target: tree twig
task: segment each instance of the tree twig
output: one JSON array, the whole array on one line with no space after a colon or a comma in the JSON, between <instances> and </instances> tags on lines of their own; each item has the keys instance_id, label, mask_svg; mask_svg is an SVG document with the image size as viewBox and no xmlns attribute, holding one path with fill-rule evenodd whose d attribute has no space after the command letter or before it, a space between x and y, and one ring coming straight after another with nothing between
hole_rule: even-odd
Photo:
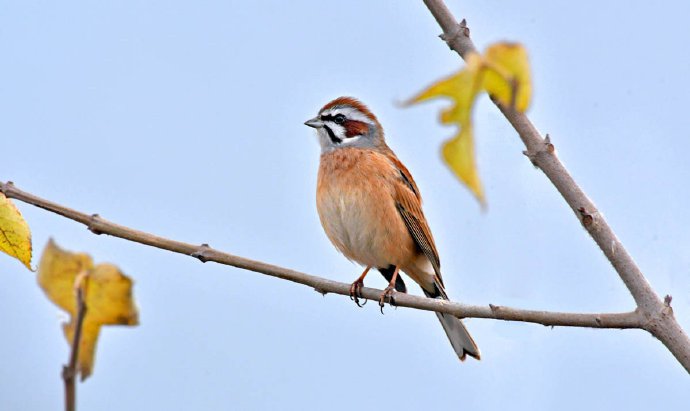
<instances>
[{"instance_id":1,"label":"tree twig","mask_svg":"<svg viewBox=\"0 0 690 411\"><path fill-rule=\"evenodd\" d=\"M83 278L75 284L76 302L76 307L75 328L72 341L69 360L67 365L63 366L62 377L64 382L65 392L65 411L76 411L76 379L78 372L77 367L84 319L87 311L84 294L84 288L81 283Z\"/></svg>"},{"instance_id":2,"label":"tree twig","mask_svg":"<svg viewBox=\"0 0 690 411\"><path fill-rule=\"evenodd\" d=\"M503 105L494 100L499 109L517 132L527 149L524 153L536 167L542 170L563 197L574 213L613 266L633 297L643 320L643 327L663 343L689 373L690 371L690 339L676 320L669 303L664 303L652 288L635 262L596 207L574 180L557 156L556 151L548 136L543 138L525 114ZM425 4L443 30L442 39L464 59L476 49L470 37L470 32L464 19L459 24L442 0L424 0Z\"/></svg>"},{"instance_id":3,"label":"tree twig","mask_svg":"<svg viewBox=\"0 0 690 411\"><path fill-rule=\"evenodd\" d=\"M95 234L105 234L162 249L194 257L203 262L210 261L252 271L309 286L323 294L331 293L349 296L350 284L338 282L270 264L233 255L216 250L206 244L196 245L168 239L113 223L102 218L96 214L91 215L77 211L20 190L10 182L6 183L0 182L0 191L8 197L30 204L84 224ZM637 311L618 313L569 313L518 309L495 305L481 306L469 305L400 293L396 293L395 298L395 306L448 313L461 318L480 318L535 323L547 326L562 326L627 329L643 327L642 319ZM362 291L362 297L377 301L383 290L365 287Z\"/></svg>"}]
</instances>

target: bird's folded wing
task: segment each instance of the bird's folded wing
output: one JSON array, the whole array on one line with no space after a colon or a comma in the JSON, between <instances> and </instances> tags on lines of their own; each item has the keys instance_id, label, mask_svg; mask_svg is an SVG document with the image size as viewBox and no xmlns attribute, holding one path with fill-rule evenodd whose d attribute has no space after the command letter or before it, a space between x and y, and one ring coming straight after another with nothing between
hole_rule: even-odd
<instances>
[{"instance_id":1,"label":"bird's folded wing","mask_svg":"<svg viewBox=\"0 0 690 411\"><path fill-rule=\"evenodd\" d=\"M423 214L421 206L421 198L415 182L409 172L400 162L396 157L390 160L392 160L400 172L400 179L395 186L395 196L396 206L413 239L422 252L429 260L442 285L442 279L440 269L440 261L430 229Z\"/></svg>"}]
</instances>

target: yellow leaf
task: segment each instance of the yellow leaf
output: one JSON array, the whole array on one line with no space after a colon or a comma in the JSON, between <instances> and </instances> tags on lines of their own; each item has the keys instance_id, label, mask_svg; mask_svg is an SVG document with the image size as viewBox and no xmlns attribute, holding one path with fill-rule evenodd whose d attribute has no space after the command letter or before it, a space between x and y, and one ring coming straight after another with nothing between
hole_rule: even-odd
<instances>
[{"instance_id":1,"label":"yellow leaf","mask_svg":"<svg viewBox=\"0 0 690 411\"><path fill-rule=\"evenodd\" d=\"M409 103L416 103L438 97L450 97L455 104L441 112L440 121L444 124L457 124L459 129L454 137L444 143L442 150L442 156L453 172L471 191L483 206L484 202L484 193L478 174L474 158L474 148L471 119L471 114L475 99L481 90L481 83L478 75L481 68L481 57L476 54L469 54L466 67L457 73L432 85L415 97L411 99Z\"/></svg>"},{"instance_id":2,"label":"yellow leaf","mask_svg":"<svg viewBox=\"0 0 690 411\"><path fill-rule=\"evenodd\" d=\"M95 360L95 348L99 336L101 325L88 319L88 313L82 325L82 332L79 344L79 353L77 365L77 370L82 381L83 381L91 375ZM75 323L76 319L72 317L69 322L63 324L62 326L65 337L70 345L72 344L76 324Z\"/></svg>"},{"instance_id":3,"label":"yellow leaf","mask_svg":"<svg viewBox=\"0 0 690 411\"><path fill-rule=\"evenodd\" d=\"M88 276L88 285L86 291L86 299L88 310L87 318L105 325L138 325L138 312L133 299L132 290L133 284L132 280L121 272L116 266L107 263L97 264Z\"/></svg>"},{"instance_id":4,"label":"yellow leaf","mask_svg":"<svg viewBox=\"0 0 690 411\"><path fill-rule=\"evenodd\" d=\"M63 330L68 341L71 345L76 322L77 307L75 286L78 276L83 276L85 301L87 309L83 324L78 361L78 367L82 381L91 374L95 358L95 347L102 325L138 325L138 312L132 296L133 281L125 275L115 265L104 263L94 266L91 257L83 253L73 253L60 249L51 238L43 253L38 272L38 282L50 300L70 314L70 322L63 325Z\"/></svg>"},{"instance_id":5,"label":"yellow leaf","mask_svg":"<svg viewBox=\"0 0 690 411\"><path fill-rule=\"evenodd\" d=\"M472 124L472 110L479 92L486 91L502 103L524 112L529 105L531 94L531 84L527 54L522 45L511 43L498 43L488 48L483 57L473 52L466 58L466 66L456 74L435 83L410 100L408 104L415 103L438 97L448 97L455 103L441 112L440 121L444 124L455 124L460 128L454 137L443 144L442 151L443 158L457 177L469 188L483 206L485 205L484 193L477 169L474 152L474 140Z\"/></svg>"},{"instance_id":6,"label":"yellow leaf","mask_svg":"<svg viewBox=\"0 0 690 411\"><path fill-rule=\"evenodd\" d=\"M18 259L31 271L32 246L31 243L31 234L28 225L17 208L4 194L0 193L0 251Z\"/></svg>"},{"instance_id":7,"label":"yellow leaf","mask_svg":"<svg viewBox=\"0 0 690 411\"><path fill-rule=\"evenodd\" d=\"M454 74L433 84L413 98L408 103L416 103L442 96L452 98L459 106L466 107L470 106L474 97L480 91L479 87L481 85L475 82L475 76L480 67L481 61L481 57L474 53L472 53L468 56L465 68Z\"/></svg>"},{"instance_id":8,"label":"yellow leaf","mask_svg":"<svg viewBox=\"0 0 690 411\"><path fill-rule=\"evenodd\" d=\"M37 279L39 284L51 301L58 306L72 315L76 315L76 306L75 283L78 274L85 271L87 272L93 268L93 261L89 255L82 253L73 253L60 249L51 238L42 253L38 269Z\"/></svg>"},{"instance_id":9,"label":"yellow leaf","mask_svg":"<svg viewBox=\"0 0 690 411\"><path fill-rule=\"evenodd\" d=\"M458 136L445 142L442 147L442 154L444 159L453 171L473 192L483 206L485 201L484 194L475 163L471 124L462 128Z\"/></svg>"},{"instance_id":10,"label":"yellow leaf","mask_svg":"<svg viewBox=\"0 0 690 411\"><path fill-rule=\"evenodd\" d=\"M486 91L505 105L514 107L521 112L526 111L530 102L532 90L529 63L526 50L519 43L498 43L489 47L484 55L484 64L486 68L483 80L483 86Z\"/></svg>"}]
</instances>

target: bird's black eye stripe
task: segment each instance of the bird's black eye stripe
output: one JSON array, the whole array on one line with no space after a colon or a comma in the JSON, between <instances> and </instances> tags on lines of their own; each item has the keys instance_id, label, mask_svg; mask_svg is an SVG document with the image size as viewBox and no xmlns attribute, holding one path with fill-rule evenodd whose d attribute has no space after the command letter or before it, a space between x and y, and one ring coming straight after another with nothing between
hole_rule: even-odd
<instances>
[{"instance_id":1,"label":"bird's black eye stripe","mask_svg":"<svg viewBox=\"0 0 690 411\"><path fill-rule=\"evenodd\" d=\"M322 121L331 121L337 124L343 124L346 119L346 117L342 114L338 114L334 116L330 115L322 115L321 118Z\"/></svg>"},{"instance_id":2,"label":"bird's black eye stripe","mask_svg":"<svg viewBox=\"0 0 690 411\"><path fill-rule=\"evenodd\" d=\"M330 127L326 125L324 125L324 127L329 137L333 144L338 144L342 143L342 139L338 138L334 133Z\"/></svg>"}]
</instances>

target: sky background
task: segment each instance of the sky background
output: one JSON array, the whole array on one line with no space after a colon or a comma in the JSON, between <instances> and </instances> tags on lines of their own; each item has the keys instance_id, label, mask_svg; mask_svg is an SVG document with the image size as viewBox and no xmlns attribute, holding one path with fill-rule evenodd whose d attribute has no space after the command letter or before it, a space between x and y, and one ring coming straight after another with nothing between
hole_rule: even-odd
<instances>
[{"instance_id":1,"label":"sky background","mask_svg":"<svg viewBox=\"0 0 690 411\"><path fill-rule=\"evenodd\" d=\"M384 126L390 145L413 173L425 200L425 211L438 246L448 292L456 301L535 309L591 312L626 311L635 307L628 291L552 185L523 155L519 137L485 96L474 112L478 161L489 205L486 213L440 161L440 143L454 132L436 122L441 101L403 109L398 105L434 80L461 68L461 59L436 37L441 31L421 1L223 1L67 2L2 0L0 4L0 140L1 144L0 179L47 199L145 231L191 243L209 243L219 250L350 283L362 270L337 253L321 230L314 203L319 150L314 131L302 125L325 103L340 95L354 95L369 105ZM101 333L93 377L78 386L78 405L81 410L386 409L686 409L690 399L688 375L661 343L641 330L596 330L472 319L465 322L482 350L483 360L459 363L433 313L391 308L382 316L373 302L361 310L344 296L322 296L307 287L105 236L94 236L81 225L29 205L17 203L33 231L36 264L50 236L68 250L89 252L96 262L113 262L134 279L141 324L138 328L106 327ZM690 169L687 158L690 147L690 58L687 2L593 1L533 1L448 1L457 19L466 18L478 48L500 40L522 41L531 56L535 93L529 116L541 131L550 133L563 162L600 209L660 295L671 294L678 321L690 331ZM66 315L46 299L31 273L14 260L0 256L0 410L56 410L63 406L60 370L69 353L59 325ZM384 287L381 276L369 275L367 286Z\"/></svg>"}]
</instances>

